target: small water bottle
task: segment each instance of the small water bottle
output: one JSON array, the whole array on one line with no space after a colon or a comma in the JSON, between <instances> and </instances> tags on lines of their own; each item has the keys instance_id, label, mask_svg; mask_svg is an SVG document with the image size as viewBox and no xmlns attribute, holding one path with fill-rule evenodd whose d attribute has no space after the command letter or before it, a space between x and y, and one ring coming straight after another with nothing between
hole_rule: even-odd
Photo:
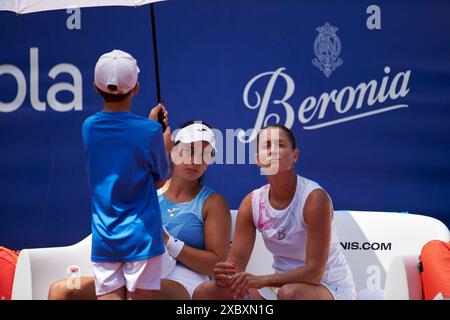
<instances>
[{"instance_id":1,"label":"small water bottle","mask_svg":"<svg viewBox=\"0 0 450 320\"><path fill-rule=\"evenodd\" d=\"M67 268L68 277L66 281L66 285L68 289L80 289L81 287L81 275L79 266L73 265L72 265Z\"/></svg>"}]
</instances>

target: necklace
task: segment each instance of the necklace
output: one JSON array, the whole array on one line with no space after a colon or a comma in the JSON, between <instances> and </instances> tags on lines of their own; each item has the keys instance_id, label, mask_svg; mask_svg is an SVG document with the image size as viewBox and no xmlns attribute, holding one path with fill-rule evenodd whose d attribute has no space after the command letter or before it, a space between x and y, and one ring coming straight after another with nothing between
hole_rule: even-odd
<instances>
[{"instance_id":1,"label":"necklace","mask_svg":"<svg viewBox=\"0 0 450 320\"><path fill-rule=\"evenodd\" d=\"M171 218L175 215L175 211L178 211L178 208L176 207L172 207L174 208L168 208L167 210L169 214L169 215Z\"/></svg>"}]
</instances>

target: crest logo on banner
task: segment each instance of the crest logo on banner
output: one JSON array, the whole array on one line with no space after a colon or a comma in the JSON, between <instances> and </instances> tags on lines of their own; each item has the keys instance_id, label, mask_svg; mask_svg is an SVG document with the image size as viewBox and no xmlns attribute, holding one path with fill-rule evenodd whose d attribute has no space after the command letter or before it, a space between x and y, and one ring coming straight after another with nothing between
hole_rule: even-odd
<instances>
[{"instance_id":1,"label":"crest logo on banner","mask_svg":"<svg viewBox=\"0 0 450 320\"><path fill-rule=\"evenodd\" d=\"M316 29L319 33L314 42L313 48L316 56L312 61L313 65L321 70L326 77L328 78L335 69L343 64L343 60L339 57L341 50L341 42L336 33L338 30L338 28L331 25L327 22L322 26Z\"/></svg>"}]
</instances>

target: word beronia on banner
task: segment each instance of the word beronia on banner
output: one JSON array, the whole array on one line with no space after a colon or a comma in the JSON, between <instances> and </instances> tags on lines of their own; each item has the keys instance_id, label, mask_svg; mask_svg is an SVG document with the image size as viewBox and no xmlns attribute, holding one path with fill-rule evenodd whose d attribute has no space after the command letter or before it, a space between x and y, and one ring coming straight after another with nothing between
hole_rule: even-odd
<instances>
[{"instance_id":1,"label":"word beronia on banner","mask_svg":"<svg viewBox=\"0 0 450 320\"><path fill-rule=\"evenodd\" d=\"M64 82L59 82L54 84L47 90L46 101L41 101L39 94L39 48L30 48L30 56L29 85L28 87L24 72L17 66L10 64L4 64L0 65L0 77L9 75L7 84L10 81L15 81L14 85L17 85L17 92L14 98L8 101L3 101L4 97L0 96L0 112L6 113L15 111L24 104L27 94L27 89L29 89L30 103L33 109L40 111L47 111L47 103L54 111L64 112L73 110L78 111L82 111L82 76L80 71L75 65L67 63L61 63L54 66L49 70L48 75L52 80L61 74L69 74L72 78L74 83ZM74 98L70 101L60 101L57 97L59 93L65 91L69 92Z\"/></svg>"},{"instance_id":2,"label":"word beronia on banner","mask_svg":"<svg viewBox=\"0 0 450 320\"><path fill-rule=\"evenodd\" d=\"M298 108L297 117L303 129L308 130L317 129L350 121L397 109L410 107L406 104L396 102L396 100L406 97L410 91L409 82L411 75L411 70L400 72L390 77L391 68L387 65L384 69L384 76L380 83L376 79L361 83L356 86L347 86L327 92L323 92L319 97L309 96L302 101ZM239 132L239 138L244 144L253 141L261 128L272 122L281 123L281 116L276 112L268 113L269 106L280 105L284 110L285 120L284 125L290 128L294 125L295 114L290 99L293 95L295 90L295 81L285 72L286 68L280 68L276 70L258 74L248 82L243 92L243 101L246 107L252 110L259 110L253 130L247 130L248 134L243 131ZM274 96L274 89L276 85L285 88L280 95ZM262 87L266 88L261 94L257 89ZM334 112L329 112L330 108L334 109Z\"/></svg>"}]
</instances>

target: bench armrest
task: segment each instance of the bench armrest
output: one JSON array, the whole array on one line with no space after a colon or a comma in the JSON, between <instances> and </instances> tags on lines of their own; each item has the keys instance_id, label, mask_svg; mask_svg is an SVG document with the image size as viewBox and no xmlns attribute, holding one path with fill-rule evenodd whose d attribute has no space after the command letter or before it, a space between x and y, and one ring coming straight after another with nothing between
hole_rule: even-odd
<instances>
[{"instance_id":1,"label":"bench armrest","mask_svg":"<svg viewBox=\"0 0 450 320\"><path fill-rule=\"evenodd\" d=\"M420 273L418 265L419 261L419 257L416 255L410 255L406 256L397 256L393 258L389 266L386 279L384 300L422 300L423 298L422 285Z\"/></svg>"}]
</instances>

